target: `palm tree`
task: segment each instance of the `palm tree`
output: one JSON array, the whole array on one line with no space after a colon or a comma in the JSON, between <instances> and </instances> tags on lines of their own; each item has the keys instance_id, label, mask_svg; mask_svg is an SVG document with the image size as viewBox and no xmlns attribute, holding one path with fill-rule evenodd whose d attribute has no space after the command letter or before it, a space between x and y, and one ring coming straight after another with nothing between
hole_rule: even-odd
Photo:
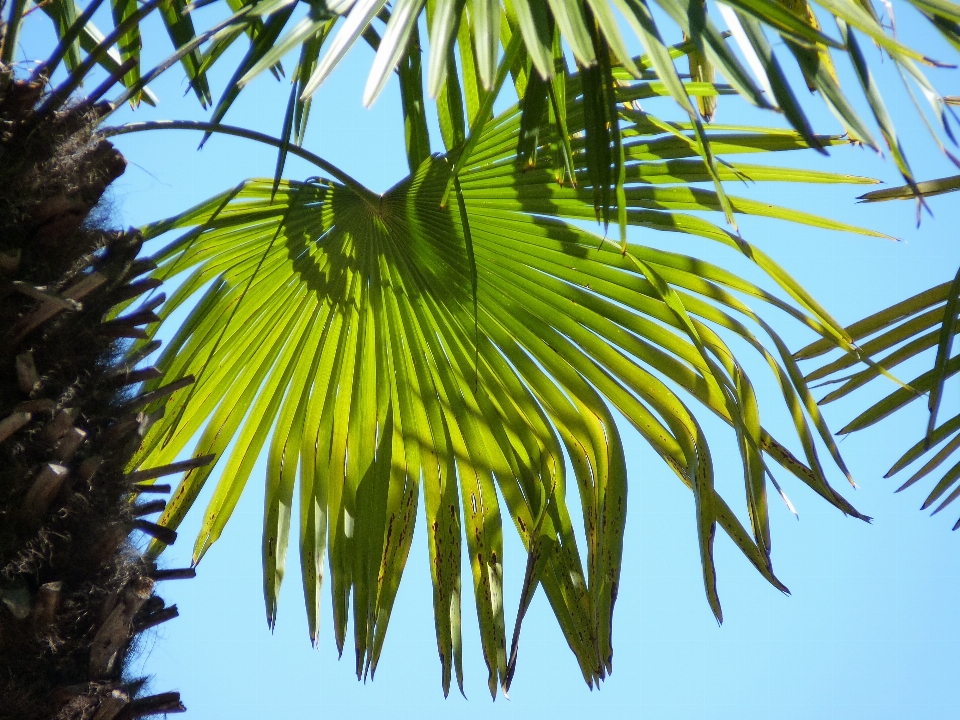
<instances>
[{"instance_id":1,"label":"palm tree","mask_svg":"<svg viewBox=\"0 0 960 720\"><path fill-rule=\"evenodd\" d=\"M762 214L833 229L857 230L814 216L727 195L724 179L861 183L863 179L718 160L741 153L791 150L873 139L832 82L827 39L808 10L738 4L734 16L772 91L765 97L712 24L691 5L675 16L688 40L667 48L644 3L625 4L648 53L636 59L623 51L600 1L574 12L507 4L503 24L499 4L427 4L432 44L424 84L416 23L422 3L317 5L284 36L295 7L289 3L236 4L232 16L199 34L183 2L161 8L178 52L147 74L139 68L139 20L159 5L112 5L117 26L103 41L90 22L96 2L81 13L63 0L43 6L61 28L59 55L75 73L58 94L73 90L78 69L100 62L127 86L113 105L150 98L145 84L179 59L202 102L213 101L205 73L244 34L252 45L207 123L153 123L114 128L113 133L168 127L227 132L272 143L281 149L274 178L244 184L144 232L149 239L179 227L189 232L156 255L153 280L193 272L157 314L161 321L203 289L198 306L156 366L169 377L197 377L171 413L158 419L128 468L171 466L198 431L200 458L219 455L236 439L197 542L195 561L217 540L271 431L263 556L268 622L274 622L295 493L300 496L302 576L314 640L324 553L329 554L337 642L342 651L352 601L358 676L375 670L407 553L423 484L444 692L461 675L459 570L462 536L466 536L491 693L508 688L516 662L520 623L535 589L542 585L589 685L611 671L611 622L619 576L626 482L622 450L610 407L622 412L693 493L705 591L720 620L711 548L717 523L772 585L784 589L772 570L767 512L768 458L847 514L863 517L827 483L814 438L846 469L792 356L767 321L747 307L740 294L782 310L836 345L855 351L854 340L793 279L736 231L735 213ZM395 67L402 87L410 176L381 197L300 146L313 90L359 36L379 48L369 100ZM242 86L299 44L301 53L280 137L273 140L221 122ZM781 298L707 262L626 242L627 225L708 237L750 257L779 285ZM789 40L788 48L851 131L848 139L813 135L755 19L757 15ZM781 388L804 456L801 461L763 428L753 385L723 337L743 338L768 363ZM709 445L691 404L709 409L733 428L742 455L749 530L714 489ZM502 595L502 527L498 491L529 553L524 588L508 654ZM735 91L765 106L771 94L794 126L792 131L702 125L717 95ZM913 180L848 25L840 28L881 130L909 182ZM168 531L181 522L213 466L190 469L159 521ZM837 16L877 40L912 74L914 55L855 10L837 4ZM578 482L587 556L578 549L565 491L568 461ZM287 152L315 161L325 176L298 183L280 179ZM424 110L426 90L437 96L444 155L432 156ZM644 112L638 101L654 95L671 95L686 115L682 123ZM509 77L521 104L493 119L492 107ZM620 242L586 232L576 221L596 219L619 226ZM732 86L683 79L673 64L687 57L693 77L709 80L715 64ZM954 37L950 2L926 11L945 35ZM732 231L684 211L723 211ZM560 37L571 43L579 72L568 73ZM132 349L148 353L158 323ZM382 37L368 24L375 15L388 24ZM349 12L339 35L332 35L339 12Z\"/></svg>"}]
</instances>

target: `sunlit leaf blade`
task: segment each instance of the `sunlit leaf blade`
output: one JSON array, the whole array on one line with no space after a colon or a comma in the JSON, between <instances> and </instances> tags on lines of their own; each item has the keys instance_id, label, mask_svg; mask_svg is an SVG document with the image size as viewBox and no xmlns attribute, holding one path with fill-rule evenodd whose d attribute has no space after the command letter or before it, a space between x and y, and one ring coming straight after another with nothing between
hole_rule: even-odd
<instances>
[{"instance_id":1,"label":"sunlit leaf blade","mask_svg":"<svg viewBox=\"0 0 960 720\"><path fill-rule=\"evenodd\" d=\"M689 73L692 82L702 82L712 84L716 81L715 68L708 58L698 48L689 53L688 57L689 63ZM717 107L717 97L703 96L697 98L697 104L701 115L708 123L713 120Z\"/></svg>"},{"instance_id":2,"label":"sunlit leaf blade","mask_svg":"<svg viewBox=\"0 0 960 720\"><path fill-rule=\"evenodd\" d=\"M276 42L290 18L294 8L290 6L279 11L269 17L261 31L253 41L245 56L228 82L224 91L213 110L211 121L215 124L222 120L240 93L243 80L264 56L268 54ZM201 146L206 142L211 134L207 133L201 142Z\"/></svg>"},{"instance_id":3,"label":"sunlit leaf blade","mask_svg":"<svg viewBox=\"0 0 960 720\"><path fill-rule=\"evenodd\" d=\"M404 52L410 56L415 54L419 57L419 32L416 36L417 41L412 47L408 47L408 43L416 26L418 15L426 0L398 0L393 6L391 15L372 66L364 92L363 101L365 105L370 106L382 90ZM417 76L420 87L419 91L422 95L422 80Z\"/></svg>"},{"instance_id":4,"label":"sunlit leaf blade","mask_svg":"<svg viewBox=\"0 0 960 720\"><path fill-rule=\"evenodd\" d=\"M587 0L586 4L589 8L588 21L592 20L598 31L599 37L594 40L595 53L602 47L607 57L606 63L618 58L626 70L634 77L639 78L640 72L626 46L620 31L618 22L610 5L607 0Z\"/></svg>"},{"instance_id":5,"label":"sunlit leaf blade","mask_svg":"<svg viewBox=\"0 0 960 720\"><path fill-rule=\"evenodd\" d=\"M364 32L369 24L385 5L387 0L358 0L352 6L344 22L339 29L326 53L319 63L304 90L303 95L305 99L315 93L317 89L354 43Z\"/></svg>"},{"instance_id":6,"label":"sunlit leaf blade","mask_svg":"<svg viewBox=\"0 0 960 720\"><path fill-rule=\"evenodd\" d=\"M250 23L250 6L246 6L239 11L192 38L150 70L144 73L117 98L111 104L115 109L128 100L143 92L147 85L172 66L193 53L209 41L215 42L220 38L231 35L235 30L235 26ZM205 72L202 68L198 72L198 77L203 77ZM129 18L137 18L136 13Z\"/></svg>"},{"instance_id":7,"label":"sunlit leaf blade","mask_svg":"<svg viewBox=\"0 0 960 720\"><path fill-rule=\"evenodd\" d=\"M951 20L955 22L960 22L960 5L946 0L910 0L912 4L930 13L938 16L947 20Z\"/></svg>"},{"instance_id":8,"label":"sunlit leaf blade","mask_svg":"<svg viewBox=\"0 0 960 720\"><path fill-rule=\"evenodd\" d=\"M952 283L947 282L929 289L880 311L849 326L847 330L851 339L858 341L945 301ZM798 360L810 359L821 355L837 347L828 340L818 340L794 354ZM818 370L808 375L808 379L816 379L824 376ZM900 340L908 339L903 336Z\"/></svg>"},{"instance_id":9,"label":"sunlit leaf blade","mask_svg":"<svg viewBox=\"0 0 960 720\"><path fill-rule=\"evenodd\" d=\"M576 61L582 65L589 66L596 62L593 43L591 41L586 19L583 14L583 6L575 0L546 0L549 6L562 36L569 44Z\"/></svg>"},{"instance_id":10,"label":"sunlit leaf blade","mask_svg":"<svg viewBox=\"0 0 960 720\"><path fill-rule=\"evenodd\" d=\"M908 450L891 468L883 477L890 477L897 473L905 467L913 462L928 450L934 448L960 429L960 415L956 415L936 429L929 440L925 437ZM950 442L957 442L955 438Z\"/></svg>"},{"instance_id":11,"label":"sunlit leaf blade","mask_svg":"<svg viewBox=\"0 0 960 720\"><path fill-rule=\"evenodd\" d=\"M509 70L517 98L523 98L525 95L530 73L537 71L532 65L524 43L522 41ZM505 48L509 48L515 36L522 35L516 15L505 9L503 21L500 26L500 44Z\"/></svg>"},{"instance_id":12,"label":"sunlit leaf blade","mask_svg":"<svg viewBox=\"0 0 960 720\"><path fill-rule=\"evenodd\" d=\"M257 45L257 38L262 38L259 44L263 49L257 54L258 58L251 66L246 62L245 72L239 79L237 85L242 88L266 69L273 68L292 50L297 47L301 47L301 53L311 54L310 48L315 45L317 36L326 37L332 28L335 20L312 14L302 19L282 37L277 37L277 29L282 30L282 25L275 25L271 31L265 26L261 27L253 38L253 46ZM302 81L300 85L305 85L307 81ZM267 35L263 34L267 30Z\"/></svg>"},{"instance_id":13,"label":"sunlit leaf blade","mask_svg":"<svg viewBox=\"0 0 960 720\"><path fill-rule=\"evenodd\" d=\"M441 88L444 84L450 71L450 59L465 5L466 0L457 0L450 2L443 0L427 0L427 18L430 42L430 54L428 62L428 88L430 97L438 97Z\"/></svg>"},{"instance_id":14,"label":"sunlit leaf blade","mask_svg":"<svg viewBox=\"0 0 960 720\"><path fill-rule=\"evenodd\" d=\"M559 31L555 28L553 39L553 54L554 74L550 81L547 89L550 102L548 116L550 124L556 128L553 142L550 147L553 158L552 164L556 183L563 185L568 181L576 186L576 178L573 163L573 153L570 140L570 134L566 120L567 116L567 67Z\"/></svg>"},{"instance_id":15,"label":"sunlit leaf blade","mask_svg":"<svg viewBox=\"0 0 960 720\"><path fill-rule=\"evenodd\" d=\"M905 387L899 388L861 413L838 432L844 434L868 427L876 423L930 391L936 384L941 371L930 370L908 381ZM952 375L960 368L960 357L956 357L947 362L947 372ZM837 395L830 399L837 399Z\"/></svg>"},{"instance_id":16,"label":"sunlit leaf blade","mask_svg":"<svg viewBox=\"0 0 960 720\"><path fill-rule=\"evenodd\" d=\"M905 482L898 488L896 492L900 492L910 487L923 478L938 467L955 452L960 444L960 435L955 435L952 439ZM925 437L924 446L928 447Z\"/></svg>"},{"instance_id":17,"label":"sunlit leaf blade","mask_svg":"<svg viewBox=\"0 0 960 720\"><path fill-rule=\"evenodd\" d=\"M773 572L766 479L774 462L846 514L864 518L831 487L818 457L818 444L847 472L823 419L783 341L747 301L778 309L836 343L849 337L807 293L762 251L697 213L722 209L716 192L687 185L714 180L697 144L698 131L732 155L807 147L796 132L667 123L648 114L616 110L624 139L619 208L627 225L713 239L752 260L780 290L774 294L722 268L681 254L605 240L581 226L595 219L595 183L584 150L587 118L582 79L559 73L566 129L559 128L555 82L546 83L549 108L528 116L518 106L487 120L489 93L473 124L468 153L424 157L413 173L379 197L317 158L313 160L344 182L251 180L178 216L145 229L148 239L177 228L187 233L155 254L157 277L183 280L162 309L163 322L203 295L158 362L168 375L198 377L178 410L158 420L134 462L155 465L173 460L197 438L196 454L217 453L220 462L188 473L162 515L162 524L178 527L208 479L217 478L194 551L197 562L221 536L263 450L267 455L263 556L267 618L274 623L294 503L299 502L302 574L311 640L316 641L324 553L329 558L334 640L343 651L352 610L357 676L375 674L423 497L443 691L462 682L460 555L467 549L489 689L506 691L517 666L521 619L533 595L542 587L587 684L596 685L612 671L614 605L620 578L627 492L626 460L613 410L625 418L694 495L690 530L697 533L705 592L714 615L721 617L712 547L718 525L771 585L786 591ZM742 523L716 488L710 442L697 416L707 410L732 429L741 455L748 522ZM763 427L765 407L730 340L755 350L775 377L802 453L800 459ZM508 515L529 555L509 655L503 591L503 521ZM842 176L729 162L717 165L727 175L786 182L845 182ZM731 210L844 231L851 227L801 212L730 196ZM568 162L572 183L557 184L553 154L564 143L557 133L574 138ZM565 485L573 471L584 545L577 542ZM517 163L521 128L533 134L524 163ZM510 66L508 54L496 73L502 83Z\"/></svg>"},{"instance_id":18,"label":"sunlit leaf blade","mask_svg":"<svg viewBox=\"0 0 960 720\"><path fill-rule=\"evenodd\" d=\"M626 0L634 17L642 42L659 77L665 84L671 96L689 116L694 132L697 152L704 160L705 166L711 174L722 209L728 222L736 228L733 212L719 178L716 174L716 164L713 150L703 128L699 113L693 108L686 91L682 85L668 50L664 44L660 33L646 0Z\"/></svg>"},{"instance_id":19,"label":"sunlit leaf blade","mask_svg":"<svg viewBox=\"0 0 960 720\"><path fill-rule=\"evenodd\" d=\"M187 3L183 0L167 0L159 3L159 8L168 34L176 50L190 43L197 35L191 15L185 11ZM183 56L180 62L193 90L204 107L212 103L212 96L206 74L202 69L202 57L200 51L197 49Z\"/></svg>"},{"instance_id":20,"label":"sunlit leaf blade","mask_svg":"<svg viewBox=\"0 0 960 720\"><path fill-rule=\"evenodd\" d=\"M745 13L751 15L767 24L778 31L785 39L789 38L799 43L813 47L820 45L837 48L842 48L842 44L824 34L818 27L814 27L807 18L797 14L791 3L780 3L773 0L725 0L728 4Z\"/></svg>"},{"instance_id":21,"label":"sunlit leaf blade","mask_svg":"<svg viewBox=\"0 0 960 720\"><path fill-rule=\"evenodd\" d=\"M50 3L50 13L55 22L58 40L64 41L71 29L77 21L79 15L75 0L59 0ZM73 70L81 63L79 39L74 36L68 43L63 59L68 70Z\"/></svg>"},{"instance_id":22,"label":"sunlit leaf blade","mask_svg":"<svg viewBox=\"0 0 960 720\"><path fill-rule=\"evenodd\" d=\"M466 109L466 123L468 127L473 123L479 111L483 89L478 73L474 46L470 29L470 21L464 5L459 24L456 29L457 35L457 43L460 71L462 77L464 102Z\"/></svg>"},{"instance_id":23,"label":"sunlit leaf blade","mask_svg":"<svg viewBox=\"0 0 960 720\"><path fill-rule=\"evenodd\" d=\"M84 47L85 52L90 52L91 42L91 18L104 0L93 0L81 13L75 2L70 6L58 3L49 3L40 6L53 21L58 44L48 58L35 69L33 77L48 76L64 61L71 73L81 64L79 48ZM5 42L14 42L18 34L17 28L8 27L5 33ZM81 36L88 38L85 48L80 41ZM112 60L119 57L114 49L112 55L108 52ZM101 39L103 35L96 31ZM92 45L99 44L95 41Z\"/></svg>"},{"instance_id":24,"label":"sunlit leaf blade","mask_svg":"<svg viewBox=\"0 0 960 720\"><path fill-rule=\"evenodd\" d=\"M553 60L553 39L555 28L555 23L545 3L534 0L505 0L504 6L509 17L511 13L515 16L520 31L523 35L527 51L535 67L542 79L549 80L555 71Z\"/></svg>"},{"instance_id":25,"label":"sunlit leaf blade","mask_svg":"<svg viewBox=\"0 0 960 720\"><path fill-rule=\"evenodd\" d=\"M474 50L479 76L484 88L488 91L492 88L497 71L500 40L501 7L499 0L469 0L470 21L473 34Z\"/></svg>"},{"instance_id":26,"label":"sunlit leaf blade","mask_svg":"<svg viewBox=\"0 0 960 720\"><path fill-rule=\"evenodd\" d=\"M927 509L941 497L960 477L960 463L958 463L946 473L922 505L920 509ZM930 513L934 515L938 513L960 496L960 489L954 488L952 492Z\"/></svg>"},{"instance_id":27,"label":"sunlit leaf blade","mask_svg":"<svg viewBox=\"0 0 960 720\"><path fill-rule=\"evenodd\" d=\"M203 53L203 62L200 69L205 72L210 69L225 52L243 35L245 34L252 42L262 30L264 13L268 5L274 5L273 2L252 3L248 0L226 0L227 4L235 14L245 10L249 12L249 22L233 27L230 32L224 34L209 44ZM271 71L277 79L283 76L279 65L271 66ZM195 9L196 4L190 6ZM278 5L272 9L279 9Z\"/></svg>"},{"instance_id":28,"label":"sunlit leaf blade","mask_svg":"<svg viewBox=\"0 0 960 720\"><path fill-rule=\"evenodd\" d=\"M398 69L408 163L411 173L415 171L430 154L430 143L423 86L421 58L418 41L416 46L409 51L401 62ZM419 41L419 30L414 26L411 30L413 39Z\"/></svg>"},{"instance_id":29,"label":"sunlit leaf blade","mask_svg":"<svg viewBox=\"0 0 960 720\"><path fill-rule=\"evenodd\" d=\"M504 82L516 56L522 47L522 38L519 33L514 35L499 64L493 83L489 89L483 92L482 99L475 113L471 118L469 132L462 146L456 150L454 158L454 165L447 181L446 188L441 199L441 205L446 206L454 182L463 166L472 159L472 155L477 145L481 140L483 132L492 114L494 104L500 93Z\"/></svg>"},{"instance_id":30,"label":"sunlit leaf blade","mask_svg":"<svg viewBox=\"0 0 960 720\"><path fill-rule=\"evenodd\" d=\"M449 70L447 77L437 97L437 113L442 137L445 149L449 152L462 145L466 136L466 125L462 86L456 72L456 66L452 47L447 55L447 63Z\"/></svg>"},{"instance_id":31,"label":"sunlit leaf blade","mask_svg":"<svg viewBox=\"0 0 960 720\"><path fill-rule=\"evenodd\" d=\"M832 64L826 65L817 51L788 40L787 45L793 54L811 91L819 91L826 105L842 125L850 138L878 150L880 150L868 127L856 111L840 87L837 76Z\"/></svg>"},{"instance_id":32,"label":"sunlit leaf blade","mask_svg":"<svg viewBox=\"0 0 960 720\"><path fill-rule=\"evenodd\" d=\"M841 19L838 24L849 51L854 68L885 141L903 178L915 193L919 191L895 130L894 124L887 111L886 107L875 80L867 64L855 35Z\"/></svg>"},{"instance_id":33,"label":"sunlit leaf blade","mask_svg":"<svg viewBox=\"0 0 960 720\"><path fill-rule=\"evenodd\" d=\"M638 23L636 11L642 0L447 0L400 0L388 9L385 0L339 0L309 5L312 22L344 21L304 89L304 98L311 96L361 36L377 51L364 95L366 103L372 102L403 58L420 45L412 38L425 4L429 6L426 43L430 48L426 94L437 98L451 69L451 50L459 53L467 124L473 122L480 103L480 89L489 89L494 81L500 49L508 44L506 28L523 36L524 44L516 64L524 66L526 57L545 80L554 73L550 58L555 28L581 67L590 69L604 57L637 77L641 64L631 55L627 25L645 46L650 32ZM841 42L824 32L812 3L805 0L730 0L719 4L719 15L727 21L755 77L749 73L711 17L702 0L655 0L656 7L671 19L692 45L688 50L694 80L708 80L715 68L737 93L758 107L772 108L774 99L793 128L810 142L814 135L796 98L797 80L784 74L762 35L767 30L778 33L798 60L806 84L816 91L854 139L875 147L876 125L887 140L896 163L910 183L907 159L898 142L895 125L877 103L879 96L867 81L864 87L876 124L865 123L856 110L859 98L839 84L833 61L849 51L860 81L870 77L870 57L861 52L855 40ZM953 156L941 137L954 141L948 98L942 96L919 69L920 65L949 66L954 58L932 59L923 48L907 46L882 20L870 3L857 0L817 0L818 13L831 16L843 26L841 41L854 29L879 46L909 83L919 88L937 119L933 125L920 113L943 153ZM212 101L207 72L244 32L257 44L267 23L301 5L290 0L227 0L232 13L246 8L258 19L219 37L204 48L197 47L179 58L190 85L205 106ZM194 26L195 10L213 1L190 5L184 0L157 2L175 48L182 48L201 35ZM959 6L948 0L908 0L944 39L960 51ZM278 75L275 59L295 46L309 41L310 33L272 39L273 49L256 68L240 68L240 87L267 66ZM116 44L121 51L101 62L109 70L115 59L138 59L139 24L133 25ZM63 0L39 5L55 19L61 33L79 8ZM81 49L88 53L95 27L88 22L81 35L67 43L68 64L78 64ZM716 100L712 95L698 94L698 115L711 120ZM115 17L128 16L134 7L126 0L112 1ZM390 25L382 39L372 24L377 16ZM654 70L670 89L670 72L660 63ZM137 64L126 73L125 84L136 85ZM686 103L672 89L669 94L686 110ZM526 75L526 68L511 68L511 72ZM517 85L522 96L525 81Z\"/></svg>"},{"instance_id":34,"label":"sunlit leaf blade","mask_svg":"<svg viewBox=\"0 0 960 720\"><path fill-rule=\"evenodd\" d=\"M142 42L138 25L134 25L120 37L118 44L122 63L133 57L137 62L123 78L123 84L128 87L132 86L138 81L140 73L139 59ZM137 3L131 0L112 0L111 5L115 24L120 25L129 17L135 13L137 8ZM139 94L130 99L135 106L139 101ZM73 4L73 0L66 0L65 4Z\"/></svg>"},{"instance_id":35,"label":"sunlit leaf blade","mask_svg":"<svg viewBox=\"0 0 960 720\"><path fill-rule=\"evenodd\" d=\"M92 59L112 77L120 77L123 83L125 74L121 73L121 58L114 45L116 40L125 32L136 25L155 5L138 8L134 15L128 15L120 27L120 32L106 37L91 20L93 14L99 6L101 2L90 2L81 14L75 3L75 21L65 29L54 5L42 3L37 6L54 20L56 32L60 42L52 55L34 71L34 77L49 76L57 66L72 50L77 42L87 57L84 61L70 70L81 79L86 71L81 69ZM156 105L156 96L148 89L143 89L141 99L151 105ZM67 14L71 11L60 9ZM8 38L14 35L8 34Z\"/></svg>"},{"instance_id":36,"label":"sunlit leaf blade","mask_svg":"<svg viewBox=\"0 0 960 720\"><path fill-rule=\"evenodd\" d=\"M314 35L302 44L300 59L295 69L280 138L281 144L279 150L274 178L274 192L279 185L291 143L298 146L302 144L312 102L311 98L303 99L302 94L305 86L316 65L323 43L328 36L334 22L328 20L313 31Z\"/></svg>"},{"instance_id":37,"label":"sunlit leaf blade","mask_svg":"<svg viewBox=\"0 0 960 720\"><path fill-rule=\"evenodd\" d=\"M619 155L619 146L621 142L618 118L610 113L614 91L612 78L609 72L609 60L581 69L579 76L581 82L583 102L584 148L589 181L593 194L593 206L598 221L602 219L605 231L609 224L611 207L614 203L611 196L614 183L614 163L620 164ZM616 148L617 156L613 154ZM593 40L597 41L594 33Z\"/></svg>"},{"instance_id":38,"label":"sunlit leaf blade","mask_svg":"<svg viewBox=\"0 0 960 720\"><path fill-rule=\"evenodd\" d=\"M753 51L770 86L777 103L792 124L808 143L813 144L814 133L769 43L759 22L754 18L740 13L736 18L742 28L746 42Z\"/></svg>"},{"instance_id":39,"label":"sunlit leaf blade","mask_svg":"<svg viewBox=\"0 0 960 720\"><path fill-rule=\"evenodd\" d=\"M801 68L809 90L813 93L822 82L813 77L821 72L832 81L834 85L839 85L839 78L828 47L819 44L813 47L802 47L797 43L785 38L795 55L802 55ZM800 21L805 23L815 30L821 30L819 21L811 6L807 0L785 0L784 4ZM841 31L841 38L846 42L843 33L846 26L843 21L838 19Z\"/></svg>"},{"instance_id":40,"label":"sunlit leaf blade","mask_svg":"<svg viewBox=\"0 0 960 720\"><path fill-rule=\"evenodd\" d=\"M725 41L726 34L721 32L707 14L704 6L691 0L662 0L660 4L664 10L689 38L689 43L681 46L694 48L716 66L741 96L755 106L771 109L773 105ZM720 14L733 13L732 8L719 4ZM625 4L626 0L613 0L619 5ZM631 15L625 13L629 21ZM762 71L757 77L763 77Z\"/></svg>"},{"instance_id":41,"label":"sunlit leaf blade","mask_svg":"<svg viewBox=\"0 0 960 720\"><path fill-rule=\"evenodd\" d=\"M860 4L850 0L816 0L817 3L837 18L842 20L866 34L878 44L888 51L894 58L918 60L930 64L936 64L921 52L905 46L885 31L874 14L868 13Z\"/></svg>"}]
</instances>

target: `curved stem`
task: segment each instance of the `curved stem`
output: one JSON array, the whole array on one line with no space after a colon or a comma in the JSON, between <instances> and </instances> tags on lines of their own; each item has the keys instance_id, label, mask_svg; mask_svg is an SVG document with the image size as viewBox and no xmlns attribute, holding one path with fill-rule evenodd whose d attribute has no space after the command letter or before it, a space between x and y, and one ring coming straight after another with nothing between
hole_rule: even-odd
<instances>
[{"instance_id":1,"label":"curved stem","mask_svg":"<svg viewBox=\"0 0 960 720\"><path fill-rule=\"evenodd\" d=\"M107 137L150 130L162 130L167 129L190 130L225 134L252 140L278 148L282 147L282 141L265 134L239 127L201 121L162 120L127 124L119 126L102 128L99 133ZM381 196L370 190L332 164L311 152L290 144L287 151L304 159L318 167L358 195L373 209L379 208Z\"/></svg>"}]
</instances>

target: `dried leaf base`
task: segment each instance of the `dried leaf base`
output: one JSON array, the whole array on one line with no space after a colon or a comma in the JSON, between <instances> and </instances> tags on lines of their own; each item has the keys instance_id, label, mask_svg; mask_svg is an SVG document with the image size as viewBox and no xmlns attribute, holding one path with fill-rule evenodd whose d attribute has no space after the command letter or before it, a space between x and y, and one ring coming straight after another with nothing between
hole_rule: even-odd
<instances>
[{"instance_id":1,"label":"dried leaf base","mask_svg":"<svg viewBox=\"0 0 960 720\"><path fill-rule=\"evenodd\" d=\"M192 575L192 571L158 570L130 543L134 529L172 541L176 534L144 518L163 510L162 485L137 484L165 473L125 473L128 463L157 414L145 415L137 383L158 377L155 368L138 369L120 359L131 338L144 336L142 326L157 319L152 311L165 299L156 293L157 283L138 277L151 266L136 259L142 243L139 233L103 231L101 196L127 164L114 148L95 134L99 108L79 103L40 115L43 85L16 81L0 64L0 718L22 720L125 720L185 710L176 691L145 697L143 680L128 677L124 670L140 634L178 615L155 593L158 581ZM147 298L138 309L115 318L117 304L136 302L141 295ZM168 400L192 379L176 379L166 387Z\"/></svg>"}]
</instances>

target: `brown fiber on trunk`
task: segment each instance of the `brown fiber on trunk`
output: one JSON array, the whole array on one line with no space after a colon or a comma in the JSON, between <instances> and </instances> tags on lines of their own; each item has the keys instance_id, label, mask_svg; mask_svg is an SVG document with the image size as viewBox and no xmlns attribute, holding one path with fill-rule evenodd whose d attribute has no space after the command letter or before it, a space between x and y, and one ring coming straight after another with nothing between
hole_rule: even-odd
<instances>
[{"instance_id":1,"label":"brown fiber on trunk","mask_svg":"<svg viewBox=\"0 0 960 720\"><path fill-rule=\"evenodd\" d=\"M131 474L127 465L157 413L156 401L174 402L189 379L168 378L164 387L145 398L139 394L139 382L156 376L156 370L122 357L162 301L155 280L138 277L151 268L151 262L137 258L143 241L137 231L119 232L104 227L101 196L127 165L118 151L95 133L102 110L77 101L41 115L36 109L44 98L45 83L16 81L10 69L0 64L0 720L124 720L184 710L176 692L143 697L143 680L127 676L124 670L134 635L177 616L154 592L154 584L165 577L128 539L136 528L170 541L176 534L142 518L164 508L162 500L131 501L147 488L133 485L166 474L164 469ZM182 466L182 471L210 461L203 459ZM136 305L146 293L154 299ZM150 415L141 409L153 402Z\"/></svg>"}]
</instances>

